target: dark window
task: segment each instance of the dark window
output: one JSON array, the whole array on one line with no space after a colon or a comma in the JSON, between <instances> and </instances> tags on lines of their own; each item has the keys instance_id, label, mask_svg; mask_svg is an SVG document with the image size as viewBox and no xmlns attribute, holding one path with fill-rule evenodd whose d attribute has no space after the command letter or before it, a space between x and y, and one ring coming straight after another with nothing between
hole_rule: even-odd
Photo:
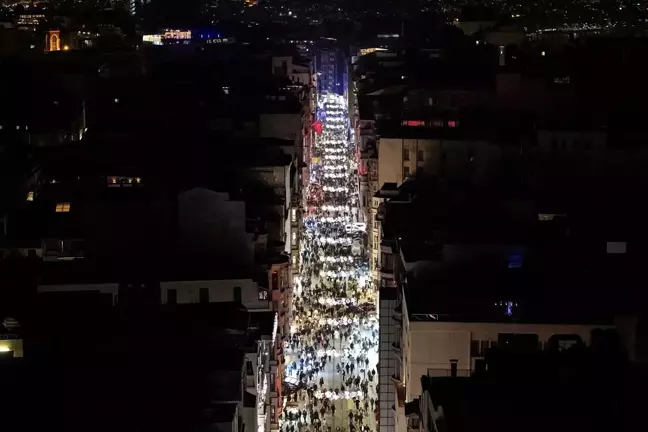
<instances>
[{"instance_id":1,"label":"dark window","mask_svg":"<svg viewBox=\"0 0 648 432\"><path fill-rule=\"evenodd\" d=\"M410 172L410 171L409 167L405 166L403 168L403 177L404 179L409 176Z\"/></svg>"},{"instance_id":2,"label":"dark window","mask_svg":"<svg viewBox=\"0 0 648 432\"><path fill-rule=\"evenodd\" d=\"M424 161L425 157L424 156L424 152L423 150L419 150L418 153L417 158L419 162L422 161Z\"/></svg>"},{"instance_id":3,"label":"dark window","mask_svg":"<svg viewBox=\"0 0 648 432\"><path fill-rule=\"evenodd\" d=\"M498 333L498 346L502 348L507 348L526 351L532 351L537 349L539 338L537 334L520 334L502 333Z\"/></svg>"},{"instance_id":4,"label":"dark window","mask_svg":"<svg viewBox=\"0 0 648 432\"><path fill-rule=\"evenodd\" d=\"M242 298L241 287L237 286L235 286L233 290L234 302L241 304L242 302Z\"/></svg>"},{"instance_id":5,"label":"dark window","mask_svg":"<svg viewBox=\"0 0 648 432\"><path fill-rule=\"evenodd\" d=\"M167 292L167 303L170 304L177 304L177 291L174 289L168 289Z\"/></svg>"},{"instance_id":6,"label":"dark window","mask_svg":"<svg viewBox=\"0 0 648 432\"><path fill-rule=\"evenodd\" d=\"M479 357L481 356L480 349L480 341L476 340L471 340L470 345L470 352L471 357Z\"/></svg>"},{"instance_id":7,"label":"dark window","mask_svg":"<svg viewBox=\"0 0 648 432\"><path fill-rule=\"evenodd\" d=\"M208 288L200 288L199 295L200 303L209 303L210 299L209 290Z\"/></svg>"},{"instance_id":8,"label":"dark window","mask_svg":"<svg viewBox=\"0 0 648 432\"><path fill-rule=\"evenodd\" d=\"M456 359L451 359L450 362L451 377L455 377L457 376L458 364L458 360Z\"/></svg>"},{"instance_id":9,"label":"dark window","mask_svg":"<svg viewBox=\"0 0 648 432\"><path fill-rule=\"evenodd\" d=\"M251 361L249 360L248 359L246 366L246 371L248 376L254 375L253 366Z\"/></svg>"},{"instance_id":10,"label":"dark window","mask_svg":"<svg viewBox=\"0 0 648 432\"><path fill-rule=\"evenodd\" d=\"M405 161L409 161L410 159L409 149L404 149L403 152L403 160Z\"/></svg>"}]
</instances>

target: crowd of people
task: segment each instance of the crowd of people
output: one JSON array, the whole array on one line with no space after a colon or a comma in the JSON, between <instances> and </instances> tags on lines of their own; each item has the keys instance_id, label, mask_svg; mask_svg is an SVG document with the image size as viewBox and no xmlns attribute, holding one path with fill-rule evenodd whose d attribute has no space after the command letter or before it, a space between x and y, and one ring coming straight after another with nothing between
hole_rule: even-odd
<instances>
[{"instance_id":1,"label":"crowd of people","mask_svg":"<svg viewBox=\"0 0 648 432\"><path fill-rule=\"evenodd\" d=\"M324 100L325 118L323 132L316 141L313 150L315 163L311 164L308 198L308 209L302 233L300 276L296 282L290 340L286 341L287 364L285 373L298 384L287 397L287 405L281 416L281 427L284 432L377 432L376 413L378 409L377 392L377 358L378 324L375 305L376 299L368 277L368 261L364 247L364 234L361 223L357 220L358 187L354 145L349 132L345 100L338 95L325 95Z\"/></svg>"}]
</instances>

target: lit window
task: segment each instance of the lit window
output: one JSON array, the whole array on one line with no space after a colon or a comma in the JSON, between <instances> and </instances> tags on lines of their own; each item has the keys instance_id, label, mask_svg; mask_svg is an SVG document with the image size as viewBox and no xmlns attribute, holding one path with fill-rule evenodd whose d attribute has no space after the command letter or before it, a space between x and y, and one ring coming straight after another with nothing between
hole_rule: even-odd
<instances>
[{"instance_id":1,"label":"lit window","mask_svg":"<svg viewBox=\"0 0 648 432\"><path fill-rule=\"evenodd\" d=\"M258 299L261 300L267 300L268 298L268 291L264 290L260 290L258 293Z\"/></svg>"},{"instance_id":2,"label":"lit window","mask_svg":"<svg viewBox=\"0 0 648 432\"><path fill-rule=\"evenodd\" d=\"M296 246L297 242L297 234L298 233L294 232L292 234L292 245L295 246Z\"/></svg>"},{"instance_id":3,"label":"lit window","mask_svg":"<svg viewBox=\"0 0 648 432\"><path fill-rule=\"evenodd\" d=\"M34 201L34 193L33 191L29 191L27 195L27 196L26 200L29 201Z\"/></svg>"},{"instance_id":4,"label":"lit window","mask_svg":"<svg viewBox=\"0 0 648 432\"><path fill-rule=\"evenodd\" d=\"M403 177L405 178L409 176L410 175L410 171L409 167L405 166L403 168Z\"/></svg>"},{"instance_id":5,"label":"lit window","mask_svg":"<svg viewBox=\"0 0 648 432\"><path fill-rule=\"evenodd\" d=\"M294 208L292 209L291 210L291 218L292 222L296 222L297 218L296 209Z\"/></svg>"},{"instance_id":6,"label":"lit window","mask_svg":"<svg viewBox=\"0 0 648 432\"><path fill-rule=\"evenodd\" d=\"M56 209L54 210L58 213L62 213L71 211L70 210L70 203L68 202L64 202L66 203L60 203L56 204Z\"/></svg>"},{"instance_id":7,"label":"lit window","mask_svg":"<svg viewBox=\"0 0 648 432\"><path fill-rule=\"evenodd\" d=\"M293 267L296 267L297 265L297 257L298 256L294 255L292 257L292 263Z\"/></svg>"}]
</instances>

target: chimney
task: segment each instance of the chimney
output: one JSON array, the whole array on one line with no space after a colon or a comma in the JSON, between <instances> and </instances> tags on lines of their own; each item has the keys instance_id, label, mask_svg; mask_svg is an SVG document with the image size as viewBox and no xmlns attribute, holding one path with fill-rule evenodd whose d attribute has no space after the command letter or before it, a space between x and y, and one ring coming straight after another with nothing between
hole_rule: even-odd
<instances>
[{"instance_id":1,"label":"chimney","mask_svg":"<svg viewBox=\"0 0 648 432\"><path fill-rule=\"evenodd\" d=\"M457 368L458 360L456 359L452 359L450 360L451 366L451 377L457 377Z\"/></svg>"}]
</instances>

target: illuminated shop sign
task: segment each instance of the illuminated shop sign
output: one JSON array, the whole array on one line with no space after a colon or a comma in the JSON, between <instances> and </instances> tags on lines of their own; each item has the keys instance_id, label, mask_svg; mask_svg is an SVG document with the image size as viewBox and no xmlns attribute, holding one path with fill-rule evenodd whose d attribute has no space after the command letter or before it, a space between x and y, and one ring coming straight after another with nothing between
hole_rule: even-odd
<instances>
[{"instance_id":1,"label":"illuminated shop sign","mask_svg":"<svg viewBox=\"0 0 648 432\"><path fill-rule=\"evenodd\" d=\"M155 45L162 45L162 35L158 34L152 34L148 35L143 35L143 39L142 37L143 42L148 43Z\"/></svg>"},{"instance_id":2,"label":"illuminated shop sign","mask_svg":"<svg viewBox=\"0 0 648 432\"><path fill-rule=\"evenodd\" d=\"M417 120L405 120L400 123L404 126L411 127L423 127L426 125L425 121Z\"/></svg>"},{"instance_id":3,"label":"illuminated shop sign","mask_svg":"<svg viewBox=\"0 0 648 432\"><path fill-rule=\"evenodd\" d=\"M207 39L206 42L208 44L232 44L236 42L236 39L232 37L227 37L229 38L217 38Z\"/></svg>"},{"instance_id":4,"label":"illuminated shop sign","mask_svg":"<svg viewBox=\"0 0 648 432\"><path fill-rule=\"evenodd\" d=\"M365 55L370 54L377 51L387 51L387 49L383 48L362 48L364 49L360 49L359 53L361 57L362 56Z\"/></svg>"},{"instance_id":5,"label":"illuminated shop sign","mask_svg":"<svg viewBox=\"0 0 648 432\"><path fill-rule=\"evenodd\" d=\"M275 313L273 326L272 341L273 347L277 336L278 330L278 314Z\"/></svg>"},{"instance_id":6,"label":"illuminated shop sign","mask_svg":"<svg viewBox=\"0 0 648 432\"><path fill-rule=\"evenodd\" d=\"M192 35L191 31L189 30L179 30L167 29L164 33L164 39L183 40L187 40L191 39Z\"/></svg>"}]
</instances>

